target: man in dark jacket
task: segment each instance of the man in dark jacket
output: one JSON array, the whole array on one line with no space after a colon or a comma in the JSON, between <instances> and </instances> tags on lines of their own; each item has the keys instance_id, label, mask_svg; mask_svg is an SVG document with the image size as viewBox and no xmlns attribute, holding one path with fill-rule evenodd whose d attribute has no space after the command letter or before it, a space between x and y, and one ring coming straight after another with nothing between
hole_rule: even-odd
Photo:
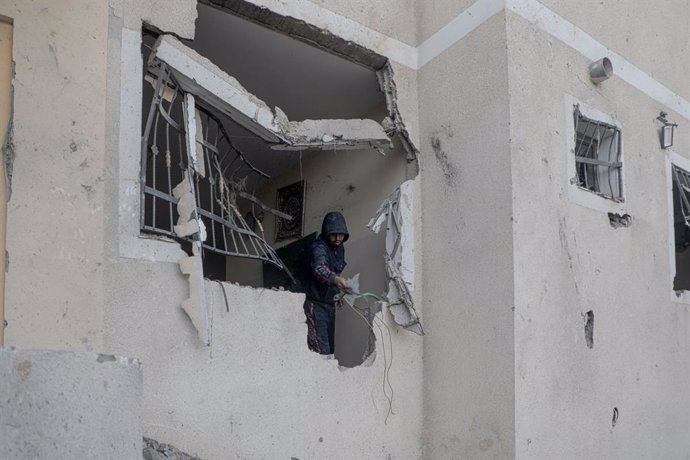
<instances>
[{"instance_id":1,"label":"man in dark jacket","mask_svg":"<svg viewBox=\"0 0 690 460\"><path fill-rule=\"evenodd\" d=\"M304 307L308 328L308 336L307 341L309 349L315 352L326 355L334 353L335 309L335 295L342 291L347 292L351 291L346 280L340 276L346 264L343 244L349 237L344 216L338 212L330 212L324 217L321 233L310 249L309 266L306 281L306 298Z\"/></svg>"}]
</instances>

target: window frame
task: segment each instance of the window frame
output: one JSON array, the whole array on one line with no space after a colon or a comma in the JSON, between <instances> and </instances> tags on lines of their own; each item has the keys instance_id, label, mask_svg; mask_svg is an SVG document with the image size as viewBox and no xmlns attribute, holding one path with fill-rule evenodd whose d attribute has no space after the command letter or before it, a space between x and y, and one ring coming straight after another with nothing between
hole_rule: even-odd
<instances>
[{"instance_id":1,"label":"window frame","mask_svg":"<svg viewBox=\"0 0 690 460\"><path fill-rule=\"evenodd\" d=\"M675 166L684 171L690 173L690 159L684 157L668 149L665 156L665 169L667 200L667 226L668 230L667 243L669 258L669 269L668 286L671 300L677 303L690 304L690 290L675 291L674 287L674 282L677 270L676 265L675 223L675 214L673 202L673 186L675 181L673 167Z\"/></svg>"},{"instance_id":2,"label":"window frame","mask_svg":"<svg viewBox=\"0 0 690 460\"><path fill-rule=\"evenodd\" d=\"M622 170L622 164L620 160L622 131L617 127L596 119L592 119L584 115L577 104L573 111L573 120L575 124L575 161L578 186L582 188L605 198L619 202L624 201L621 184ZM608 158L603 159L605 150ZM608 193L603 190L608 186ZM607 144L602 141L608 138ZM611 161L612 153L615 159ZM581 126L585 128L581 132ZM607 168L602 172L601 168Z\"/></svg>"},{"instance_id":3,"label":"window frame","mask_svg":"<svg viewBox=\"0 0 690 460\"><path fill-rule=\"evenodd\" d=\"M624 130L622 125L610 115L586 105L570 95L565 96L565 113L566 127L565 131L566 151L566 172L568 197L571 202L591 209L606 213L627 214L625 170L625 152L623 134ZM576 159L576 139L577 133L574 120L578 112L582 117L618 131L619 156L616 163L620 163L619 171L620 197L609 197L597 191L591 190L580 185L577 169L579 163Z\"/></svg>"}]
</instances>

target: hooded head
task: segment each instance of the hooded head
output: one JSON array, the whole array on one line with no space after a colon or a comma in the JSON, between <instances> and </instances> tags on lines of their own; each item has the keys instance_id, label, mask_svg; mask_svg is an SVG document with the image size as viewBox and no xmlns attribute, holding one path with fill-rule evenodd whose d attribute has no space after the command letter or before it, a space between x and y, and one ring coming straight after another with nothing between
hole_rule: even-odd
<instances>
[{"instance_id":1,"label":"hooded head","mask_svg":"<svg viewBox=\"0 0 690 460\"><path fill-rule=\"evenodd\" d=\"M349 233L346 224L344 216L339 212L330 212L325 215L322 225L322 229L321 232L324 238L328 241L328 235L335 234L344 234L343 243L349 239Z\"/></svg>"}]
</instances>

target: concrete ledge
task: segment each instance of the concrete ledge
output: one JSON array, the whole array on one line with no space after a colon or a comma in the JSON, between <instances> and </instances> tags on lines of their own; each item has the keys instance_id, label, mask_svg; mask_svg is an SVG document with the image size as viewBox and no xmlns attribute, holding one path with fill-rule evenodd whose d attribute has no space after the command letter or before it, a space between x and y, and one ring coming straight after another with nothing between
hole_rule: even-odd
<instances>
[{"instance_id":1,"label":"concrete ledge","mask_svg":"<svg viewBox=\"0 0 690 460\"><path fill-rule=\"evenodd\" d=\"M142 457L142 428L141 423L142 371L138 360L92 353L0 348L0 456L3 460L24 459L68 459L88 458L111 459L133 459Z\"/></svg>"},{"instance_id":2,"label":"concrete ledge","mask_svg":"<svg viewBox=\"0 0 690 460\"><path fill-rule=\"evenodd\" d=\"M273 148L287 150L316 149L359 149L390 148L391 142L382 126L373 120L349 119L289 121L280 108L271 109L265 102L249 92L233 77L227 74L208 59L169 35L163 35L156 41L149 58L149 66L157 61L165 62L170 68L178 85L185 91L201 98L242 126L267 141L274 144Z\"/></svg>"}]
</instances>

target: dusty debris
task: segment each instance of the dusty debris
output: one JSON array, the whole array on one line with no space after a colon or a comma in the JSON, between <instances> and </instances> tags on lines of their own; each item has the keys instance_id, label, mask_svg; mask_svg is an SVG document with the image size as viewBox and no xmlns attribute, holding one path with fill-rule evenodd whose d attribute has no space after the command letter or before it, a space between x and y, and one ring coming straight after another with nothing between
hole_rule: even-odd
<instances>
[{"instance_id":1,"label":"dusty debris","mask_svg":"<svg viewBox=\"0 0 690 460\"><path fill-rule=\"evenodd\" d=\"M405 221L412 220L411 198L412 194L412 181L406 181L388 198L382 203L375 216L367 225L371 230L378 233L386 221L386 229L385 260L388 282L386 297L388 309L392 314L395 322L404 328L420 335L424 334L420 319L414 305L411 292L414 270L411 265L413 261L403 257L404 251L412 251L414 242L406 227Z\"/></svg>"},{"instance_id":2,"label":"dusty debris","mask_svg":"<svg viewBox=\"0 0 690 460\"><path fill-rule=\"evenodd\" d=\"M160 443L150 438L144 437L143 440L143 459L146 460L201 460L200 458L193 456L181 451L173 446L168 444Z\"/></svg>"}]
</instances>

